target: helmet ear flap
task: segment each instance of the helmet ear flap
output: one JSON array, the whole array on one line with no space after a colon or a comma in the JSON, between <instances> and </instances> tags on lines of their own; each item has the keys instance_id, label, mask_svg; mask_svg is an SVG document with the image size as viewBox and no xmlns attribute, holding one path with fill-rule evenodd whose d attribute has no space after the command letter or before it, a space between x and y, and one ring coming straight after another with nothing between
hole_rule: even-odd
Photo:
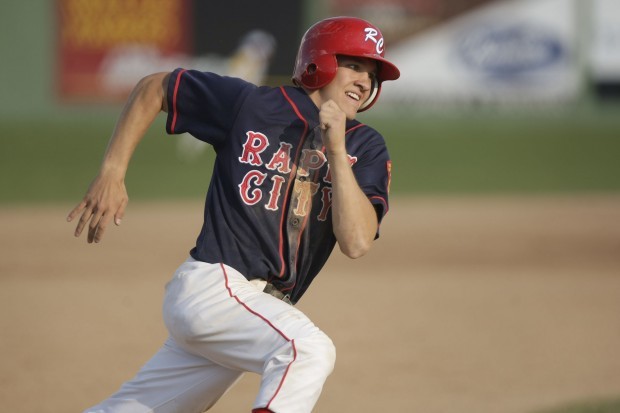
<instances>
[{"instance_id":1,"label":"helmet ear flap","mask_svg":"<svg viewBox=\"0 0 620 413\"><path fill-rule=\"evenodd\" d=\"M368 99L361 105L359 110L358 111L358 112L362 112L370 108L375 102L379 96L381 90L381 86L380 82L376 79L373 79L372 87L370 95Z\"/></svg>"},{"instance_id":2,"label":"helmet ear flap","mask_svg":"<svg viewBox=\"0 0 620 413\"><path fill-rule=\"evenodd\" d=\"M317 71L317 65L314 63L309 63L306 68L302 74L303 79L307 81L306 82L314 84L318 81L316 79L317 75L316 73Z\"/></svg>"},{"instance_id":3,"label":"helmet ear flap","mask_svg":"<svg viewBox=\"0 0 620 413\"><path fill-rule=\"evenodd\" d=\"M331 82L335 76L338 67L336 56L328 54L316 56L306 66L300 77L301 82L303 86L309 89L319 89Z\"/></svg>"}]
</instances>

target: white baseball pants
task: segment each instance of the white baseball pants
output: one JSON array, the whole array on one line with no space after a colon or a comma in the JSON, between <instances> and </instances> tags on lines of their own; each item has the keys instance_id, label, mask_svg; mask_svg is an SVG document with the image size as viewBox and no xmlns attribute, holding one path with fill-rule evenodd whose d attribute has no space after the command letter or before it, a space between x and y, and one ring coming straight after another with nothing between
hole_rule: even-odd
<instances>
[{"instance_id":1,"label":"white baseball pants","mask_svg":"<svg viewBox=\"0 0 620 413\"><path fill-rule=\"evenodd\" d=\"M124 413L169 412L198 413L209 409L246 371L262 375L260 390L252 408L267 408L276 413L309 413L318 399L325 381L334 368L335 349L331 340L300 311L262 291L266 282L258 280L248 281L242 274L227 266L196 261L190 258L178 268L173 278L167 285L163 308L164 320L171 335L163 346L143 367L134 378L127 382L112 396L98 405L88 409L84 413Z\"/></svg>"}]
</instances>

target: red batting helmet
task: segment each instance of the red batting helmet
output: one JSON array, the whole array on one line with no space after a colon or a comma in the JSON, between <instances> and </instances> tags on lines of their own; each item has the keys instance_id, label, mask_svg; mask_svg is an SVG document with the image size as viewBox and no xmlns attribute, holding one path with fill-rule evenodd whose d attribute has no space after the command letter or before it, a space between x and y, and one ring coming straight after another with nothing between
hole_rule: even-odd
<instances>
[{"instance_id":1,"label":"red batting helmet","mask_svg":"<svg viewBox=\"0 0 620 413\"><path fill-rule=\"evenodd\" d=\"M400 73L397 67L384 58L385 50L383 36L377 27L362 19L351 17L335 17L323 20L311 26L302 38L294 69L293 78L294 83L311 90L319 89L331 82L335 76L338 66L336 55L370 58L378 62L378 72L369 98L363 103L358 111L363 111L371 107L379 96L382 82L386 80L394 80L399 78Z\"/></svg>"}]
</instances>

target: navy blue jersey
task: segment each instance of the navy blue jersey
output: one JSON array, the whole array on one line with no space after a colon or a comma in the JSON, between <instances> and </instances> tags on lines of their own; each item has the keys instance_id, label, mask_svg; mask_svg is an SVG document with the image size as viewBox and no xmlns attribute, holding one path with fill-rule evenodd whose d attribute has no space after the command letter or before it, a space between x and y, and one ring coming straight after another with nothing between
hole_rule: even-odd
<instances>
[{"instance_id":1,"label":"navy blue jersey","mask_svg":"<svg viewBox=\"0 0 620 413\"><path fill-rule=\"evenodd\" d=\"M171 74L167 92L168 112L166 128L169 134L188 133L212 145L216 153L211 183L206 198L203 227L190 254L195 260L230 265L249 279L260 278L271 282L283 292L290 294L293 302L298 301L327 260L336 243L331 220L331 184L329 166L319 127L319 110L303 89L291 86L275 87L259 87L237 78L225 77L210 73L178 69ZM380 222L388 209L388 190L391 165L383 137L375 130L357 121L347 121L346 148L358 185L374 205Z\"/></svg>"}]
</instances>

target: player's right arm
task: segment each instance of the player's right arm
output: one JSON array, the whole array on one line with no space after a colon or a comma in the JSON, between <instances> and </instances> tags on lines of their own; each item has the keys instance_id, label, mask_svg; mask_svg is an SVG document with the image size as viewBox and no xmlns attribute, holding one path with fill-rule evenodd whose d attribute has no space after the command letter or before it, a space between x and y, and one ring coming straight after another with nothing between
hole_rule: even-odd
<instances>
[{"instance_id":1,"label":"player's right arm","mask_svg":"<svg viewBox=\"0 0 620 413\"><path fill-rule=\"evenodd\" d=\"M66 216L69 222L80 216L74 235L78 237L88 224L88 243L99 242L103 237L106 227L113 218L116 225L120 225L128 201L128 197L124 182L128 166L135 149L158 114L162 111L167 112L167 104L166 95L169 73L155 73L140 80L133 90L118 120L111 137L98 174L90 185L82 201Z\"/></svg>"}]
</instances>

